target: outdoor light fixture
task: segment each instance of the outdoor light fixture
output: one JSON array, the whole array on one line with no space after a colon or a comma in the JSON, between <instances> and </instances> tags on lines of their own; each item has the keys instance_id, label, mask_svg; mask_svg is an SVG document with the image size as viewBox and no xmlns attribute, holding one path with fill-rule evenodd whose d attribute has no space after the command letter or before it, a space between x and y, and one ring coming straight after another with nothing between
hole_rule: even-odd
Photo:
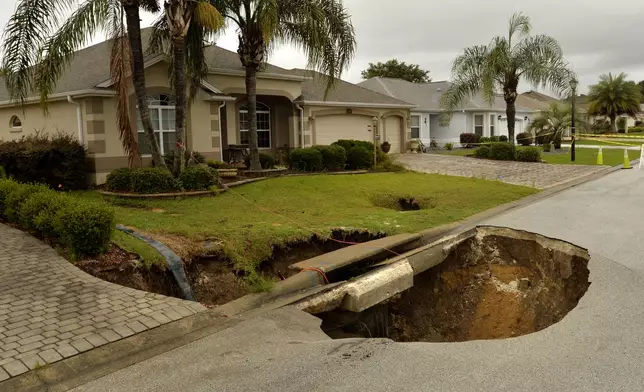
<instances>
[{"instance_id":1,"label":"outdoor light fixture","mask_svg":"<svg viewBox=\"0 0 644 392\"><path fill-rule=\"evenodd\" d=\"M526 122L530 120L529 119L528 116L525 116L524 119Z\"/></svg>"},{"instance_id":2,"label":"outdoor light fixture","mask_svg":"<svg viewBox=\"0 0 644 392\"><path fill-rule=\"evenodd\" d=\"M501 121L502 119L502 115L498 115L498 120Z\"/></svg>"},{"instance_id":3,"label":"outdoor light fixture","mask_svg":"<svg viewBox=\"0 0 644 392\"><path fill-rule=\"evenodd\" d=\"M575 136L576 132L575 117L575 106L576 90L578 86L578 81L574 78L570 80L570 85L572 92L571 122L571 161L575 163L576 156L576 152L575 148L576 144Z\"/></svg>"}]
</instances>

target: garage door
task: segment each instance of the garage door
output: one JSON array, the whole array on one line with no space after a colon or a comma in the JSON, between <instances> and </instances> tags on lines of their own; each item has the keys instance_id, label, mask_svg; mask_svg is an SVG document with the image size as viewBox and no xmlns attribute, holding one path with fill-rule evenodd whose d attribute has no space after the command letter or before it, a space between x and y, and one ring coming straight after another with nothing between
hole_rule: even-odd
<instances>
[{"instance_id":1,"label":"garage door","mask_svg":"<svg viewBox=\"0 0 644 392\"><path fill-rule=\"evenodd\" d=\"M331 115L327 116L320 116L315 118L316 145L329 145L340 139L351 139L369 141L373 141L373 135L371 131L372 125L372 117L356 115Z\"/></svg>"},{"instance_id":2,"label":"garage door","mask_svg":"<svg viewBox=\"0 0 644 392\"><path fill-rule=\"evenodd\" d=\"M390 153L399 153L403 152L402 147L403 146L402 139L403 134L402 129L402 118L395 116L390 116L385 119L385 140L391 144L391 148Z\"/></svg>"}]
</instances>

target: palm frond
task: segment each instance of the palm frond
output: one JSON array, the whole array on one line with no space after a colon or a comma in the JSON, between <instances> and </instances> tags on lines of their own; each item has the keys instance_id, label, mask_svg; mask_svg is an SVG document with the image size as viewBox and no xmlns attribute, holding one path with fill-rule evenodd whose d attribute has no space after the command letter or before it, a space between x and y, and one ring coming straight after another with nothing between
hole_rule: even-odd
<instances>
[{"instance_id":1,"label":"palm frond","mask_svg":"<svg viewBox=\"0 0 644 392\"><path fill-rule=\"evenodd\" d=\"M530 32L531 28L530 18L526 15L521 12L519 12L512 15L510 19L509 26L508 43L511 48L512 46L512 42L515 35L518 34L520 38L527 36Z\"/></svg>"},{"instance_id":2,"label":"palm frond","mask_svg":"<svg viewBox=\"0 0 644 392\"><path fill-rule=\"evenodd\" d=\"M204 43L208 35L207 30L203 27L196 23L192 23L188 31L186 38L186 71L189 76L190 83L189 96L194 99L203 79L207 77L208 69L205 54L205 45Z\"/></svg>"},{"instance_id":3,"label":"palm frond","mask_svg":"<svg viewBox=\"0 0 644 392\"><path fill-rule=\"evenodd\" d=\"M627 81L627 74L621 73L615 77L610 73L599 76L601 80L597 84L590 86L588 98L589 102L589 114L606 116L610 118L614 118L625 114L634 118L639 111L642 95L637 85L631 81Z\"/></svg>"},{"instance_id":4,"label":"palm frond","mask_svg":"<svg viewBox=\"0 0 644 392\"><path fill-rule=\"evenodd\" d=\"M216 31L221 28L224 24L224 18L216 8L206 1L200 1L196 3L193 16L194 20L201 28L212 31Z\"/></svg>"},{"instance_id":5,"label":"palm frond","mask_svg":"<svg viewBox=\"0 0 644 392\"><path fill-rule=\"evenodd\" d=\"M139 0L139 7L145 11L155 14L161 11L161 7L159 1L157 0Z\"/></svg>"},{"instance_id":6,"label":"palm frond","mask_svg":"<svg viewBox=\"0 0 644 392\"><path fill-rule=\"evenodd\" d=\"M171 35L165 14L161 14L153 24L151 33L146 51L146 55L163 54L169 55L171 52Z\"/></svg>"},{"instance_id":7,"label":"palm frond","mask_svg":"<svg viewBox=\"0 0 644 392\"><path fill-rule=\"evenodd\" d=\"M18 100L22 105L33 90L33 68L40 60L41 48L58 26L60 21L75 4L75 0L19 0L16 6L16 10L7 23L3 36L3 53L2 68L5 72L5 81L11 100Z\"/></svg>"},{"instance_id":8,"label":"palm frond","mask_svg":"<svg viewBox=\"0 0 644 392\"><path fill-rule=\"evenodd\" d=\"M522 42L513 49L513 56L516 60L519 74L535 87L540 86L555 92L560 95L565 94L569 89L571 79L575 77L568 64L563 57L563 52L559 44L554 38L544 35L539 35L525 38Z\"/></svg>"},{"instance_id":9,"label":"palm frond","mask_svg":"<svg viewBox=\"0 0 644 392\"><path fill-rule=\"evenodd\" d=\"M131 125L130 110L128 102L129 76L131 64L131 50L125 27L123 23L123 11L119 5L117 12L112 15L113 19L111 25L111 36L112 44L110 62L110 73L117 95L117 121L119 132L119 137L122 143L123 148L128 156L129 165L132 166L137 159L140 159L140 151L137 137L134 132Z\"/></svg>"},{"instance_id":10,"label":"palm frond","mask_svg":"<svg viewBox=\"0 0 644 392\"><path fill-rule=\"evenodd\" d=\"M487 60L490 52L488 46L472 46L464 49L463 53L456 58L452 66L452 73L454 77L451 85L443 94L440 101L441 107L445 112L443 119L443 124L448 123L451 118L453 111L461 105L464 100L476 94L482 89L493 92L494 79L492 74L488 68Z\"/></svg>"}]
</instances>

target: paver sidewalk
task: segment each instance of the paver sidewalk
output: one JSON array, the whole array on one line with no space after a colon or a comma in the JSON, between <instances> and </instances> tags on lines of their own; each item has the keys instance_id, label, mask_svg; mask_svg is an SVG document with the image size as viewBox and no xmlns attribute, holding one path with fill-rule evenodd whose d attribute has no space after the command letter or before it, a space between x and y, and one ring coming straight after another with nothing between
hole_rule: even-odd
<instances>
[{"instance_id":1,"label":"paver sidewalk","mask_svg":"<svg viewBox=\"0 0 644 392\"><path fill-rule=\"evenodd\" d=\"M197 303L131 289L100 280L85 273L60 256L49 246L23 232L0 224L0 381L16 376L36 367L52 363L77 354L205 310L203 306Z\"/></svg>"},{"instance_id":2,"label":"paver sidewalk","mask_svg":"<svg viewBox=\"0 0 644 392\"><path fill-rule=\"evenodd\" d=\"M396 157L396 162L403 164L411 170L421 172L495 180L511 184L527 186L542 189L546 189L605 170L611 170L606 166L560 165L537 163L515 162L486 160L455 156L435 154L404 154Z\"/></svg>"}]
</instances>

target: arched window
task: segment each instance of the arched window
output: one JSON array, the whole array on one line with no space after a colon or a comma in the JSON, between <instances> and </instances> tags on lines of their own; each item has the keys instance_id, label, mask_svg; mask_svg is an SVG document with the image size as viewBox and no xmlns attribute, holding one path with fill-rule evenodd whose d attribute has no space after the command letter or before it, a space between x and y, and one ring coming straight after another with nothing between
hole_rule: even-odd
<instances>
[{"instance_id":1,"label":"arched window","mask_svg":"<svg viewBox=\"0 0 644 392\"><path fill-rule=\"evenodd\" d=\"M258 134L258 148L271 148L271 129L270 108L263 103L257 102L256 111ZM248 115L248 107L246 105L240 107L239 119L240 127L241 144L249 144L250 140L249 127L250 129L250 123Z\"/></svg>"},{"instance_id":2,"label":"arched window","mask_svg":"<svg viewBox=\"0 0 644 392\"><path fill-rule=\"evenodd\" d=\"M165 94L149 95L148 97L150 118L162 154L175 151L176 147L175 126L175 100L173 96ZM150 150L139 113L137 109L137 125L139 145L142 155L150 155Z\"/></svg>"},{"instance_id":3,"label":"arched window","mask_svg":"<svg viewBox=\"0 0 644 392\"><path fill-rule=\"evenodd\" d=\"M22 128L22 124L20 118L19 118L15 115L11 117L10 122L10 127L13 128Z\"/></svg>"}]
</instances>

